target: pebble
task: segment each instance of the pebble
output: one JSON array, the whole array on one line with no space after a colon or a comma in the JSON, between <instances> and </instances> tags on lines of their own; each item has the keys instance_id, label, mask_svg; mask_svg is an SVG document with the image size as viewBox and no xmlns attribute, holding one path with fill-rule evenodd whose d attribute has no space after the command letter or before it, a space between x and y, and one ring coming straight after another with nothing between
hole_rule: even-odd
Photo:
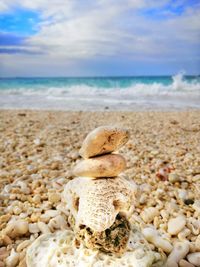
<instances>
[{"instance_id":1,"label":"pebble","mask_svg":"<svg viewBox=\"0 0 200 267\"><path fill-rule=\"evenodd\" d=\"M199 234L196 239L195 243L195 247L196 251L200 252L200 234Z\"/></svg>"},{"instance_id":2,"label":"pebble","mask_svg":"<svg viewBox=\"0 0 200 267\"><path fill-rule=\"evenodd\" d=\"M182 259L184 259L187 254L188 254L189 250L189 242L185 241L186 242L176 242L174 245L173 249L170 254L169 253L168 260L166 261L170 261L174 262L173 261L177 263Z\"/></svg>"},{"instance_id":3,"label":"pebble","mask_svg":"<svg viewBox=\"0 0 200 267\"><path fill-rule=\"evenodd\" d=\"M17 252L21 252L22 250L28 246L30 246L28 245L32 242L30 240L26 240L22 242L18 245L16 250Z\"/></svg>"},{"instance_id":4,"label":"pebble","mask_svg":"<svg viewBox=\"0 0 200 267\"><path fill-rule=\"evenodd\" d=\"M6 262L6 266L9 267L13 267L17 266L17 265L19 261L19 253L15 252L14 248L13 250L12 248L11 253L9 257L7 257Z\"/></svg>"},{"instance_id":5,"label":"pebble","mask_svg":"<svg viewBox=\"0 0 200 267\"><path fill-rule=\"evenodd\" d=\"M168 178L168 180L172 183L174 183L180 181L180 176L178 174L174 173L169 173Z\"/></svg>"},{"instance_id":6,"label":"pebble","mask_svg":"<svg viewBox=\"0 0 200 267\"><path fill-rule=\"evenodd\" d=\"M155 217L159 215L159 212L157 208L153 207L150 207L146 208L142 211L140 215L144 222L149 223L153 221Z\"/></svg>"},{"instance_id":7,"label":"pebble","mask_svg":"<svg viewBox=\"0 0 200 267\"><path fill-rule=\"evenodd\" d=\"M73 175L76 176L98 177L113 177L117 176L125 169L126 165L126 161L123 156L116 154L108 154L110 155L105 155L88 159L81 161L77 164L73 170Z\"/></svg>"},{"instance_id":8,"label":"pebble","mask_svg":"<svg viewBox=\"0 0 200 267\"><path fill-rule=\"evenodd\" d=\"M79 153L83 158L88 158L99 155L110 153L117 150L127 142L129 138L129 132L128 130L117 127L107 126L101 126L89 133L83 142L80 150Z\"/></svg>"},{"instance_id":9,"label":"pebble","mask_svg":"<svg viewBox=\"0 0 200 267\"><path fill-rule=\"evenodd\" d=\"M180 215L181 216L178 216L175 218L170 219L168 222L168 233L170 233L172 235L176 235L185 227L186 223L186 219L185 217Z\"/></svg>"},{"instance_id":10,"label":"pebble","mask_svg":"<svg viewBox=\"0 0 200 267\"><path fill-rule=\"evenodd\" d=\"M60 201L61 197L59 193L53 193L55 192L51 193L52 192L48 193L48 198L49 202L54 203L58 203Z\"/></svg>"},{"instance_id":11,"label":"pebble","mask_svg":"<svg viewBox=\"0 0 200 267\"><path fill-rule=\"evenodd\" d=\"M49 229L48 225L43 222L38 222L37 224L39 229L43 234L50 233L51 233L50 229Z\"/></svg>"},{"instance_id":12,"label":"pebble","mask_svg":"<svg viewBox=\"0 0 200 267\"><path fill-rule=\"evenodd\" d=\"M200 214L200 200L195 200L194 204L192 206L194 209L198 214L199 216Z\"/></svg>"},{"instance_id":13,"label":"pebble","mask_svg":"<svg viewBox=\"0 0 200 267\"><path fill-rule=\"evenodd\" d=\"M38 204L41 202L41 196L39 195L34 195L32 199L33 203Z\"/></svg>"},{"instance_id":14,"label":"pebble","mask_svg":"<svg viewBox=\"0 0 200 267\"><path fill-rule=\"evenodd\" d=\"M179 267L196 267L194 265L183 259L181 259L179 263Z\"/></svg>"},{"instance_id":15,"label":"pebble","mask_svg":"<svg viewBox=\"0 0 200 267\"><path fill-rule=\"evenodd\" d=\"M188 261L197 267L200 267L200 252L196 252L194 253L188 254L187 257Z\"/></svg>"},{"instance_id":16,"label":"pebble","mask_svg":"<svg viewBox=\"0 0 200 267\"><path fill-rule=\"evenodd\" d=\"M144 228L142 232L143 232L143 234L147 240L148 241L151 243L153 243L157 248L161 248L164 252L170 253L171 252L173 248L171 244L168 240L164 238L159 235L158 231L152 228L148 227L149 228Z\"/></svg>"},{"instance_id":17,"label":"pebble","mask_svg":"<svg viewBox=\"0 0 200 267\"><path fill-rule=\"evenodd\" d=\"M184 202L186 205L192 205L194 202L194 200L192 199L185 199Z\"/></svg>"},{"instance_id":18,"label":"pebble","mask_svg":"<svg viewBox=\"0 0 200 267\"><path fill-rule=\"evenodd\" d=\"M200 174L196 175L195 175L192 180L195 182L200 181Z\"/></svg>"},{"instance_id":19,"label":"pebble","mask_svg":"<svg viewBox=\"0 0 200 267\"><path fill-rule=\"evenodd\" d=\"M36 233L40 232L40 230L37 224L38 223L31 223L27 226L29 227L29 232L32 233Z\"/></svg>"}]
</instances>

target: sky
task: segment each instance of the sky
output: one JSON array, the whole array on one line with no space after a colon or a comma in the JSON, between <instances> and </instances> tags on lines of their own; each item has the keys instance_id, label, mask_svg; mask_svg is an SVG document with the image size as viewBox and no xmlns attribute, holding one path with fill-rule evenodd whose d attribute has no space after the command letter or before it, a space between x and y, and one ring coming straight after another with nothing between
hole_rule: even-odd
<instances>
[{"instance_id":1,"label":"sky","mask_svg":"<svg viewBox=\"0 0 200 267\"><path fill-rule=\"evenodd\" d=\"M200 74L200 0L0 0L0 77L31 77L35 76L39 77L74 76L119 76L142 75L172 75L182 71L189 75Z\"/></svg>"}]
</instances>

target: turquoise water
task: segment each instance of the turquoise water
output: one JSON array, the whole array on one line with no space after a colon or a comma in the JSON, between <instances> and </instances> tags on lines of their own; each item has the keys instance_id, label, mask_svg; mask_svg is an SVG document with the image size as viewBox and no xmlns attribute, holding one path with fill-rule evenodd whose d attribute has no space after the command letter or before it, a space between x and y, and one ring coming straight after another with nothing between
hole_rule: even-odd
<instances>
[{"instance_id":1,"label":"turquoise water","mask_svg":"<svg viewBox=\"0 0 200 267\"><path fill-rule=\"evenodd\" d=\"M115 109L144 109L149 108L153 109L162 108L176 109L183 108L200 108L200 76L183 76L183 74L178 74L174 76L160 76L120 77L67 78L0 78L0 108L24 108L78 110L90 110L106 108Z\"/></svg>"},{"instance_id":2,"label":"turquoise water","mask_svg":"<svg viewBox=\"0 0 200 267\"><path fill-rule=\"evenodd\" d=\"M173 77L169 76L139 76L137 77L98 77L90 78L92 77L86 78L0 78L0 90L15 89L31 89L35 90L44 88L65 88L75 86L87 86L92 88L107 89L112 88L110 89L117 88L128 88L137 84L151 85L155 83L165 85L169 85L173 83ZM183 80L189 83L196 82L200 83L200 76L185 76Z\"/></svg>"}]
</instances>

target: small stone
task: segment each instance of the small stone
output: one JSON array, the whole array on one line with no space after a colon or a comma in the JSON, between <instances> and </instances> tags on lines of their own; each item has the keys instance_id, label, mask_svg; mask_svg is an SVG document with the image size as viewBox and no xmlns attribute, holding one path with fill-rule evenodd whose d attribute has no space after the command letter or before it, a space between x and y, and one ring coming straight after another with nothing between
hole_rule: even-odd
<instances>
[{"instance_id":1,"label":"small stone","mask_svg":"<svg viewBox=\"0 0 200 267\"><path fill-rule=\"evenodd\" d=\"M54 203L58 203L59 202L61 198L60 194L56 193L48 193L48 198L49 202Z\"/></svg>"},{"instance_id":2,"label":"small stone","mask_svg":"<svg viewBox=\"0 0 200 267\"><path fill-rule=\"evenodd\" d=\"M153 207L150 207L146 208L142 211L140 215L144 222L148 223L152 222L155 217L159 215L159 212L157 208Z\"/></svg>"},{"instance_id":3,"label":"small stone","mask_svg":"<svg viewBox=\"0 0 200 267\"><path fill-rule=\"evenodd\" d=\"M41 196L39 195L35 195L32 199L33 203L38 204L41 202Z\"/></svg>"},{"instance_id":4,"label":"small stone","mask_svg":"<svg viewBox=\"0 0 200 267\"><path fill-rule=\"evenodd\" d=\"M196 267L194 265L183 259L181 259L179 263L179 267Z\"/></svg>"},{"instance_id":5,"label":"small stone","mask_svg":"<svg viewBox=\"0 0 200 267\"><path fill-rule=\"evenodd\" d=\"M82 146L79 152L82 157L85 158L89 158L98 155L106 154L117 150L128 141L129 137L129 132L128 130L117 127L109 126L101 126L89 133L83 142Z\"/></svg>"},{"instance_id":6,"label":"small stone","mask_svg":"<svg viewBox=\"0 0 200 267\"><path fill-rule=\"evenodd\" d=\"M192 206L195 211L200 215L200 200L195 200L194 204Z\"/></svg>"},{"instance_id":7,"label":"small stone","mask_svg":"<svg viewBox=\"0 0 200 267\"><path fill-rule=\"evenodd\" d=\"M168 233L170 233L172 235L176 235L183 229L186 224L186 220L185 217L180 215L181 216L179 216L175 218L170 219L168 223Z\"/></svg>"},{"instance_id":8,"label":"small stone","mask_svg":"<svg viewBox=\"0 0 200 267\"><path fill-rule=\"evenodd\" d=\"M13 248L10 255L6 260L6 266L9 267L13 267L17 266L17 265L19 261L19 253L16 253L14 249Z\"/></svg>"},{"instance_id":9,"label":"small stone","mask_svg":"<svg viewBox=\"0 0 200 267\"><path fill-rule=\"evenodd\" d=\"M13 208L13 212L15 215L19 215L22 211L22 209L17 206Z\"/></svg>"},{"instance_id":10,"label":"small stone","mask_svg":"<svg viewBox=\"0 0 200 267\"><path fill-rule=\"evenodd\" d=\"M168 178L168 180L172 183L174 183L180 181L180 179L179 175L178 175L175 173L169 173Z\"/></svg>"},{"instance_id":11,"label":"small stone","mask_svg":"<svg viewBox=\"0 0 200 267\"><path fill-rule=\"evenodd\" d=\"M60 166L59 162L53 162L51 165L51 169L54 170L59 170Z\"/></svg>"},{"instance_id":12,"label":"small stone","mask_svg":"<svg viewBox=\"0 0 200 267\"><path fill-rule=\"evenodd\" d=\"M38 138L33 141L35 145L39 146L41 144L41 140Z\"/></svg>"},{"instance_id":13,"label":"small stone","mask_svg":"<svg viewBox=\"0 0 200 267\"><path fill-rule=\"evenodd\" d=\"M194 202L194 200L192 199L185 199L184 202L186 205L192 205Z\"/></svg>"},{"instance_id":14,"label":"small stone","mask_svg":"<svg viewBox=\"0 0 200 267\"><path fill-rule=\"evenodd\" d=\"M189 251L189 242L185 241L183 242L176 242L174 245L173 249L169 255L168 258L167 262L169 261L173 261L177 263L182 259L184 259L187 254Z\"/></svg>"},{"instance_id":15,"label":"small stone","mask_svg":"<svg viewBox=\"0 0 200 267\"><path fill-rule=\"evenodd\" d=\"M200 174L196 175L191 179L195 182L200 181Z\"/></svg>"},{"instance_id":16,"label":"small stone","mask_svg":"<svg viewBox=\"0 0 200 267\"><path fill-rule=\"evenodd\" d=\"M188 254L187 257L188 261L197 267L200 267L200 252L196 252L194 253Z\"/></svg>"},{"instance_id":17,"label":"small stone","mask_svg":"<svg viewBox=\"0 0 200 267\"><path fill-rule=\"evenodd\" d=\"M110 155L105 155L84 160L79 162L73 171L73 175L76 176L99 177L114 177L116 176L124 170L126 166L126 162L124 158L120 155L116 154L108 154Z\"/></svg>"}]
</instances>

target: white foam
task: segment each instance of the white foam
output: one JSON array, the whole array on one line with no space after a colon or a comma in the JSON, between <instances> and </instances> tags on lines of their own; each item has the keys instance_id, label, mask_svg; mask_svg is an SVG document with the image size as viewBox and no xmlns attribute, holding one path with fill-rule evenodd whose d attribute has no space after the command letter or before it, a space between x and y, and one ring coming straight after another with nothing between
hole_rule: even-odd
<instances>
[{"instance_id":1,"label":"white foam","mask_svg":"<svg viewBox=\"0 0 200 267\"><path fill-rule=\"evenodd\" d=\"M107 105L114 109L118 106L123 109L123 107L130 109L130 106L136 106L152 108L158 107L177 108L200 108L200 80L196 79L189 82L184 80L182 72L172 77L173 82L168 85L156 82L150 84L142 83L132 83L129 87L123 88L118 87L120 83L113 83L113 88L107 88L91 86L82 84L65 87L53 87L27 88L23 87L14 89L0 90L0 108L35 108L66 109L81 110L79 109L88 110L99 107L101 108Z\"/></svg>"}]
</instances>

